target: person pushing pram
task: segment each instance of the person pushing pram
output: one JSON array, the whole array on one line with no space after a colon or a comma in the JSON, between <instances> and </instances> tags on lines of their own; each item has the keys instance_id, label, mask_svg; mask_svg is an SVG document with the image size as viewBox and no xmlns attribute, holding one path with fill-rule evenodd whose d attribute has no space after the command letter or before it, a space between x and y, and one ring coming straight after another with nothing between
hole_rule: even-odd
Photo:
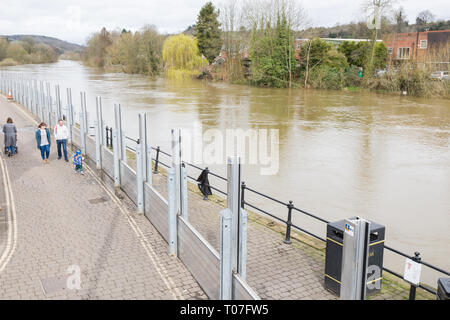
<instances>
[{"instance_id":1,"label":"person pushing pram","mask_svg":"<svg viewBox=\"0 0 450 320\"><path fill-rule=\"evenodd\" d=\"M10 157L17 153L17 129L13 122L12 118L9 117L7 120L7 123L3 125L2 131L4 134L4 138L5 154L8 154L8 157Z\"/></svg>"}]
</instances>

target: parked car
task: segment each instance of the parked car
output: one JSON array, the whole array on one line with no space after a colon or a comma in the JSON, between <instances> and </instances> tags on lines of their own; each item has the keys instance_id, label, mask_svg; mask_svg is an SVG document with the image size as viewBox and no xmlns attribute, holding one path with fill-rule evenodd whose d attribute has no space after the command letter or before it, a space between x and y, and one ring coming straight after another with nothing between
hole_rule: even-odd
<instances>
[{"instance_id":1,"label":"parked car","mask_svg":"<svg viewBox=\"0 0 450 320\"><path fill-rule=\"evenodd\" d=\"M447 80L448 82L449 78L449 71L435 71L437 72L433 72L430 77L432 81L433 80L439 80L437 81Z\"/></svg>"}]
</instances>

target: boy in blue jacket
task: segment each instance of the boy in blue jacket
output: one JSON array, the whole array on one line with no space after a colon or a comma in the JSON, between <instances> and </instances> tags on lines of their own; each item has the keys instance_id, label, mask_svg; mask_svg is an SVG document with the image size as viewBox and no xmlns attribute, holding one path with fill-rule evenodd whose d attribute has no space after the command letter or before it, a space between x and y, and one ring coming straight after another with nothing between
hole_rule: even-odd
<instances>
[{"instance_id":1,"label":"boy in blue jacket","mask_svg":"<svg viewBox=\"0 0 450 320\"><path fill-rule=\"evenodd\" d=\"M82 156L81 150L77 150L76 153L73 158L73 163L75 166L75 173L78 173L79 170L83 176L84 175L83 166L83 162L84 158Z\"/></svg>"}]
</instances>

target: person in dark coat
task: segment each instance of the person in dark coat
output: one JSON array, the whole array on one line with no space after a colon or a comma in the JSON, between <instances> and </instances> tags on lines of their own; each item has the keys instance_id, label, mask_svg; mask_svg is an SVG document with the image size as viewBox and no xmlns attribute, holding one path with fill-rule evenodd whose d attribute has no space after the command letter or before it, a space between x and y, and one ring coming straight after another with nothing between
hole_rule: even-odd
<instances>
[{"instance_id":1,"label":"person in dark coat","mask_svg":"<svg viewBox=\"0 0 450 320\"><path fill-rule=\"evenodd\" d=\"M203 170L197 180L197 182L201 182L197 185L204 196L203 200L208 200L208 196L213 194L209 185L208 175L209 171L207 167L206 169Z\"/></svg>"},{"instance_id":2,"label":"person in dark coat","mask_svg":"<svg viewBox=\"0 0 450 320\"><path fill-rule=\"evenodd\" d=\"M5 148L7 148L9 157L13 155L14 155L15 151L17 136L17 131L16 127L13 123L12 117L11 119L10 116L7 120L7 123L3 125L3 129L2 130L5 135Z\"/></svg>"}]
</instances>

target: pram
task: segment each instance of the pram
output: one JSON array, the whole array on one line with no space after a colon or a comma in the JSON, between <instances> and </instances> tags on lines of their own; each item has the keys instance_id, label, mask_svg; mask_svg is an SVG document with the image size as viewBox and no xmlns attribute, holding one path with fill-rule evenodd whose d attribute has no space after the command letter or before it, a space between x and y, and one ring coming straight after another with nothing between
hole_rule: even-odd
<instances>
[{"instance_id":1,"label":"pram","mask_svg":"<svg viewBox=\"0 0 450 320\"><path fill-rule=\"evenodd\" d=\"M4 137L4 153L7 154L8 154L8 149L6 145L6 135L4 134L3 133ZM17 140L17 133L16 135L16 140L15 138L16 144L14 147L15 151L15 155L16 154L18 153Z\"/></svg>"}]
</instances>

